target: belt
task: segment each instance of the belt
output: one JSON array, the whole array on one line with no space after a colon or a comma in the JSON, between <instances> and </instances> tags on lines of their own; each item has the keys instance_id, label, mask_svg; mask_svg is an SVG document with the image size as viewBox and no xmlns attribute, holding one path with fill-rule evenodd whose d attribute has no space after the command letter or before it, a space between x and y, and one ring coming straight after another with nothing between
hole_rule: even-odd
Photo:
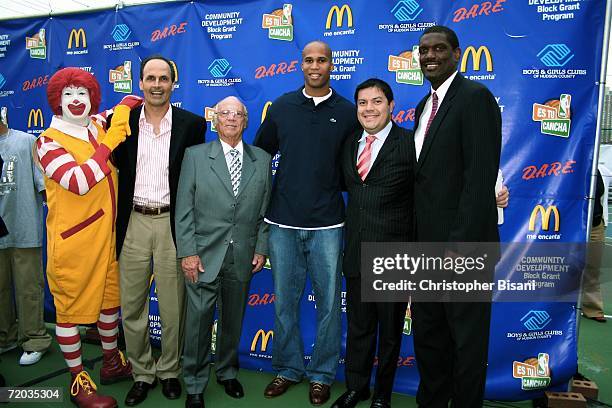
<instances>
[{"instance_id":1,"label":"belt","mask_svg":"<svg viewBox=\"0 0 612 408\"><path fill-rule=\"evenodd\" d=\"M133 210L140 213L144 215L159 215L166 212L170 211L170 206L168 205L160 207L151 207L143 206L136 204L133 205Z\"/></svg>"}]
</instances>

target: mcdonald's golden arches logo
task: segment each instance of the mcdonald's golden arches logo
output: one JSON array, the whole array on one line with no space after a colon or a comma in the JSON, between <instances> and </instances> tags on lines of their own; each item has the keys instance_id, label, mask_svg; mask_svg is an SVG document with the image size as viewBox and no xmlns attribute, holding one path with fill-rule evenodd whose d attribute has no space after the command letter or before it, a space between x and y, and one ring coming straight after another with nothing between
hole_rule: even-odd
<instances>
[{"instance_id":1,"label":"mcdonald's golden arches logo","mask_svg":"<svg viewBox=\"0 0 612 408\"><path fill-rule=\"evenodd\" d=\"M481 61L484 53L486 64L486 72L493 72L493 63L490 51L486 46L481 46L477 49L473 46L468 46L465 50L462 57L461 62L460 70L463 74L467 71L468 60L472 57L472 69L475 71L479 71L481 68Z\"/></svg>"},{"instance_id":2,"label":"mcdonald's golden arches logo","mask_svg":"<svg viewBox=\"0 0 612 408\"><path fill-rule=\"evenodd\" d=\"M271 101L267 101L264 105L261 115L261 122L262 124L267 115L267 112L272 103Z\"/></svg>"},{"instance_id":3,"label":"mcdonald's golden arches logo","mask_svg":"<svg viewBox=\"0 0 612 408\"><path fill-rule=\"evenodd\" d=\"M558 232L560 229L560 214L558 209L555 205L551 205L546 208L539 204L534 207L532 211L529 222L529 231L535 231L536 227L536 220L540 215L541 221L542 230L547 231L550 229L550 225L551 217L553 214L555 219L554 226L554 232Z\"/></svg>"},{"instance_id":4,"label":"mcdonald's golden arches logo","mask_svg":"<svg viewBox=\"0 0 612 408\"><path fill-rule=\"evenodd\" d=\"M331 28L332 18L335 13L336 19L336 27L340 28L343 24L344 16L345 12L347 16L347 27L353 27L353 16L351 8L346 4L345 4L340 7L338 5L334 5L329 11L327 17L325 29L330 30Z\"/></svg>"},{"instance_id":5,"label":"mcdonald's golden arches logo","mask_svg":"<svg viewBox=\"0 0 612 408\"><path fill-rule=\"evenodd\" d=\"M68 45L68 49L73 49L73 41L76 48L87 48L87 41L85 31L81 28L77 29L73 28L70 33L69 38Z\"/></svg>"},{"instance_id":6,"label":"mcdonald's golden arches logo","mask_svg":"<svg viewBox=\"0 0 612 408\"><path fill-rule=\"evenodd\" d=\"M44 127L44 119L42 111L40 108L37 109L31 108L28 117L28 129L31 129L33 127Z\"/></svg>"},{"instance_id":7,"label":"mcdonald's golden arches logo","mask_svg":"<svg viewBox=\"0 0 612 408\"><path fill-rule=\"evenodd\" d=\"M252 341L250 350L255 353L256 346L261 338L261 342L260 351L262 352L266 352L268 343L270 339L273 339L274 332L271 330L267 331L267 332L260 328L256 333Z\"/></svg>"}]
</instances>

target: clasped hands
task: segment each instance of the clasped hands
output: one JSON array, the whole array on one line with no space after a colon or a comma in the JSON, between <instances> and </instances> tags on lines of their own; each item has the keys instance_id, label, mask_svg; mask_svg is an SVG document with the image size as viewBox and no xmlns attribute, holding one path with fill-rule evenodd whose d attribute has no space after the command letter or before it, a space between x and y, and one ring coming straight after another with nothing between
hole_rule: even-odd
<instances>
[{"instance_id":1,"label":"clasped hands","mask_svg":"<svg viewBox=\"0 0 612 408\"><path fill-rule=\"evenodd\" d=\"M197 255L192 255L181 259L181 267L184 273L186 280L191 283L196 283L198 280L198 273L203 273L205 270L204 266L201 261L200 257ZM251 272L254 273L259 272L263 267L266 261L266 256L259 254L254 254L252 262L253 268Z\"/></svg>"}]
</instances>

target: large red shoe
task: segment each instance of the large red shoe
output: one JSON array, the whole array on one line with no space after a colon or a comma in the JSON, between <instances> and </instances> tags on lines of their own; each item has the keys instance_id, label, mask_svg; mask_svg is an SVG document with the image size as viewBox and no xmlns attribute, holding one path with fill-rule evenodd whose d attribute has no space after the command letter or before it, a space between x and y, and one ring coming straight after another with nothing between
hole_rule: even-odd
<instances>
[{"instance_id":1,"label":"large red shoe","mask_svg":"<svg viewBox=\"0 0 612 408\"><path fill-rule=\"evenodd\" d=\"M114 398L97 394L97 388L95 384L91 379L89 375L86 371L82 371L77 374L72 374L71 393L71 401L80 408L117 408L117 402Z\"/></svg>"},{"instance_id":2,"label":"large red shoe","mask_svg":"<svg viewBox=\"0 0 612 408\"><path fill-rule=\"evenodd\" d=\"M103 364L100 370L100 380L101 384L106 385L129 379L132 380L132 370L130 362L126 360L121 351L118 350L114 353L103 353Z\"/></svg>"}]
</instances>

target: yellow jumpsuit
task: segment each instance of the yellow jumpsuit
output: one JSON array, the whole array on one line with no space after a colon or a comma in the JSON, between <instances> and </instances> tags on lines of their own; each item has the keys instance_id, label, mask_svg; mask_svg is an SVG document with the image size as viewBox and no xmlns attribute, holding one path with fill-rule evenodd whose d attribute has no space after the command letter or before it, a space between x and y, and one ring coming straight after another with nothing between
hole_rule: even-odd
<instances>
[{"instance_id":1,"label":"yellow jumpsuit","mask_svg":"<svg viewBox=\"0 0 612 408\"><path fill-rule=\"evenodd\" d=\"M85 194L81 196L66 189L45 175L45 181L48 209L47 224L47 274L50 291L54 297L57 323L89 324L97 321L101 310L120 306L118 263L116 259L115 221L116 217L117 178L115 167L108 160L107 164L111 169L111 173L97 183ZM48 128L41 136L49 137L62 146L80 166L93 155L96 147L91 143L65 134L54 128ZM105 134L103 129L97 126L98 130L98 140L102 140Z\"/></svg>"}]
</instances>

